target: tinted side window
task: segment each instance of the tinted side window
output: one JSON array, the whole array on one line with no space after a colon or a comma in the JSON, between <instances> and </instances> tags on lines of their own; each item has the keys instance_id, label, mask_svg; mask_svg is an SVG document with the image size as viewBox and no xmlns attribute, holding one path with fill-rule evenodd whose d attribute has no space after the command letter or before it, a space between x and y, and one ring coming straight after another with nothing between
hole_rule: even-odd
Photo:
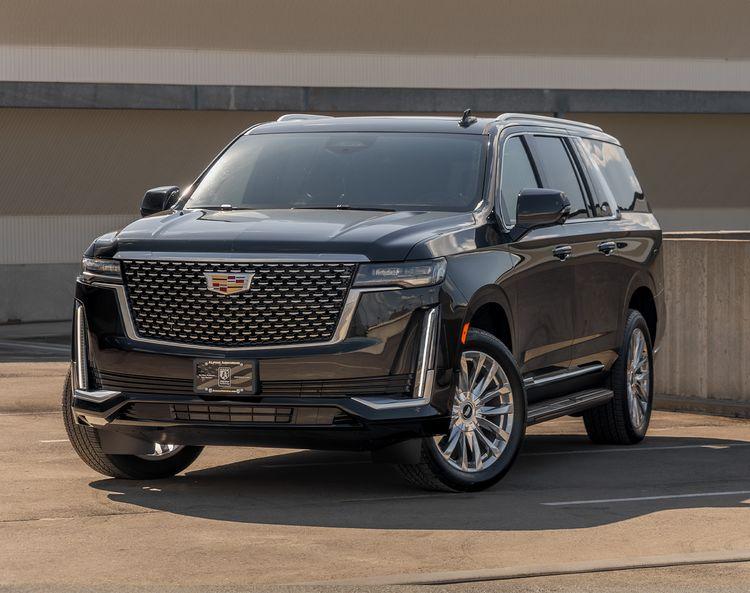
<instances>
[{"instance_id":1,"label":"tinted side window","mask_svg":"<svg viewBox=\"0 0 750 593\"><path fill-rule=\"evenodd\" d=\"M520 136L514 136L506 141L503 149L501 179L501 198L500 202L503 218L511 228L516 222L517 201L518 195L524 188L538 188L538 183L523 142Z\"/></svg>"},{"instance_id":2,"label":"tinted side window","mask_svg":"<svg viewBox=\"0 0 750 593\"><path fill-rule=\"evenodd\" d=\"M570 157L562 139L557 137L538 136L534 138L534 146L545 177L545 187L563 191L571 203L571 218L577 216L586 217L588 213L582 188Z\"/></svg>"},{"instance_id":3,"label":"tinted side window","mask_svg":"<svg viewBox=\"0 0 750 593\"><path fill-rule=\"evenodd\" d=\"M641 194L642 190L631 165L622 147L603 141L581 138L581 142L584 148L588 153L595 167L597 167L603 176L620 210L633 210L636 203L637 196Z\"/></svg>"}]
</instances>

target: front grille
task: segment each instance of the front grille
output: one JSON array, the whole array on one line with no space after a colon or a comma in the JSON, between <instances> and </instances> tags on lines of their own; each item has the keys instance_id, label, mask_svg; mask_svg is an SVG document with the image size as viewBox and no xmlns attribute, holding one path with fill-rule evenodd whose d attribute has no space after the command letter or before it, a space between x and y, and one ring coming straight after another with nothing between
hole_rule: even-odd
<instances>
[{"instance_id":1,"label":"front grille","mask_svg":"<svg viewBox=\"0 0 750 593\"><path fill-rule=\"evenodd\" d=\"M133 421L170 421L208 423L281 424L308 426L329 425L352 426L357 424L355 420L345 412L335 407L273 407L248 404L233 404L229 405L208 403L172 404L139 402L130 404L119 414L119 419Z\"/></svg>"},{"instance_id":2,"label":"front grille","mask_svg":"<svg viewBox=\"0 0 750 593\"><path fill-rule=\"evenodd\" d=\"M324 342L332 339L354 274L355 264L341 263L288 263L166 262L133 260L122 262L129 306L139 336L178 343L227 347L253 346ZM226 295L208 291L205 273L253 274L249 291L238 294Z\"/></svg>"},{"instance_id":3,"label":"front grille","mask_svg":"<svg viewBox=\"0 0 750 593\"><path fill-rule=\"evenodd\" d=\"M413 382L413 374L368 377L354 379L290 380L260 381L260 395L287 396L337 396L410 394ZM165 395L189 395L194 392L193 379L133 375L102 370L96 370L97 388L134 393Z\"/></svg>"}]
</instances>

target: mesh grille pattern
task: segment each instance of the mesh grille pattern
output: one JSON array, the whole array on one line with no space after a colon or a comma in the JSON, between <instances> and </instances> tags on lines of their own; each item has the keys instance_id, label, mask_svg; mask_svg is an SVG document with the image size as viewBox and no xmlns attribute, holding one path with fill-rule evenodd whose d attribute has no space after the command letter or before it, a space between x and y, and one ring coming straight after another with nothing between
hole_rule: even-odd
<instances>
[{"instance_id":1,"label":"mesh grille pattern","mask_svg":"<svg viewBox=\"0 0 750 593\"><path fill-rule=\"evenodd\" d=\"M276 345L328 341L332 338L354 273L355 264L339 263L260 263L124 261L123 268L130 310L139 335L155 339L190 344L224 346ZM218 294L207 289L206 273L253 274L249 291L231 295Z\"/></svg>"}]
</instances>

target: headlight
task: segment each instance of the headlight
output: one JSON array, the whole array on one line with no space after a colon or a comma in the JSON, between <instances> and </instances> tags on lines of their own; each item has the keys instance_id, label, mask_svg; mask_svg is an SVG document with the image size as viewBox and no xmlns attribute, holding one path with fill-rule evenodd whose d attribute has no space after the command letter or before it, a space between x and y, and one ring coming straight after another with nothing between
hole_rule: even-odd
<instances>
[{"instance_id":1,"label":"headlight","mask_svg":"<svg viewBox=\"0 0 750 593\"><path fill-rule=\"evenodd\" d=\"M120 262L116 260L84 257L82 260L82 276L85 281L118 282L122 281L121 275Z\"/></svg>"},{"instance_id":2,"label":"headlight","mask_svg":"<svg viewBox=\"0 0 750 593\"><path fill-rule=\"evenodd\" d=\"M398 286L410 288L434 285L443 281L446 270L446 260L442 258L432 260L416 261L412 262L364 264L360 265L354 284L355 287L378 286Z\"/></svg>"}]
</instances>

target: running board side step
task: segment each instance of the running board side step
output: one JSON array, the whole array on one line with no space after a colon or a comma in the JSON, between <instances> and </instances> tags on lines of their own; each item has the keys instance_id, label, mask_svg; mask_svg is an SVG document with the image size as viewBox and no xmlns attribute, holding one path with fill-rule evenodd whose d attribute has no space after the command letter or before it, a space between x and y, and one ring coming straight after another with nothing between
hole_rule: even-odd
<instances>
[{"instance_id":1,"label":"running board side step","mask_svg":"<svg viewBox=\"0 0 750 593\"><path fill-rule=\"evenodd\" d=\"M577 393L549 400L546 400L530 405L527 414L527 424L530 425L554 419L559 417L568 415L601 405L606 403L613 398L613 391L608 389L589 389Z\"/></svg>"}]
</instances>

